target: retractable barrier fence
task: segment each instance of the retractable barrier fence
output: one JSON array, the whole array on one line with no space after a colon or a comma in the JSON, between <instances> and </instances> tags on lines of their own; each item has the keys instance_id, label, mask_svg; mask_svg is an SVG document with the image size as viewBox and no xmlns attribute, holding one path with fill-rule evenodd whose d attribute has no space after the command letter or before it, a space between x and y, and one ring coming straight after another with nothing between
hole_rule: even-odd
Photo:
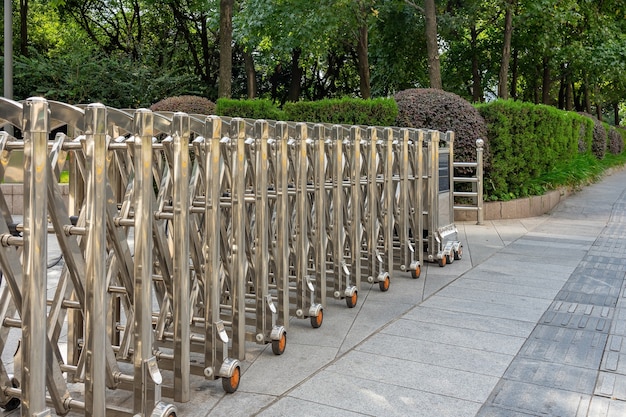
<instances>
[{"instance_id":1,"label":"retractable barrier fence","mask_svg":"<svg viewBox=\"0 0 626 417\"><path fill-rule=\"evenodd\" d=\"M0 348L3 353L13 348L9 340L20 339L11 374L0 366L0 406L8 410L21 406L23 416L63 415L73 412L90 416L175 416L174 402L189 402L191 375L220 380L226 393L238 390L247 343L270 344L275 356L285 352L290 319L308 319L313 329L322 326L328 299L344 300L349 309L357 305L359 288L367 282L387 292L394 271L406 271L417 279L426 260L444 265L462 257L462 244L456 240L452 193L439 190L439 152L448 152L452 171L454 134L418 129L314 124L115 109L96 104L78 107L34 97L20 103L0 98L0 125L12 125L21 135L20 139L0 131L0 176L3 180L12 151L24 152L24 220L13 215L0 192L0 268L2 275L0 290ZM65 262L59 279L47 293L47 241L55 236ZM113 389L132 392L132 407L125 409L106 400ZM70 203L64 201L59 185L62 171L69 170ZM82 384L84 395L73 398L68 384ZM50 131L61 131L50 141Z\"/></svg>"}]
</instances>

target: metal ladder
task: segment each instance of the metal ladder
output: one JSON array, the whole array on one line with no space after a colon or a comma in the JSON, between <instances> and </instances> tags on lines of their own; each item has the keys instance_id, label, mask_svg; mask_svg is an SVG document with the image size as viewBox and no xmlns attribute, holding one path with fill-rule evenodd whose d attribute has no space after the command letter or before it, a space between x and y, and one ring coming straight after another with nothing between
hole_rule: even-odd
<instances>
[{"instance_id":1,"label":"metal ladder","mask_svg":"<svg viewBox=\"0 0 626 417\"><path fill-rule=\"evenodd\" d=\"M481 138L476 141L476 162L453 162L453 168L468 168L473 171L473 175L465 176L457 176L453 175L451 182L451 190L453 194L454 204L453 209L456 211L475 211L477 214L477 224L481 225L484 221L483 202L483 154L484 142ZM454 185L463 183L472 183L472 191L456 191ZM472 198L472 204L465 204L457 203L457 198Z\"/></svg>"}]
</instances>

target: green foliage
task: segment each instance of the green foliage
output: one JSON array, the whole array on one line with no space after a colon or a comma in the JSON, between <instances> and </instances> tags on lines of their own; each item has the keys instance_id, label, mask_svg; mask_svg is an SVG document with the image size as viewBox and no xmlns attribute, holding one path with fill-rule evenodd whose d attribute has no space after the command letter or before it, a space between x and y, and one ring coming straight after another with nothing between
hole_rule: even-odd
<instances>
[{"instance_id":1,"label":"green foliage","mask_svg":"<svg viewBox=\"0 0 626 417\"><path fill-rule=\"evenodd\" d=\"M287 120L339 124L364 125L390 126L394 124L397 116L398 110L395 100L382 98L369 100L345 98L341 99L328 99L319 101L287 103L283 106Z\"/></svg>"},{"instance_id":2,"label":"green foliage","mask_svg":"<svg viewBox=\"0 0 626 417\"><path fill-rule=\"evenodd\" d=\"M552 107L508 100L500 100L490 103L478 105L477 109L487 122L492 164L484 170L484 191L488 199L506 199L522 197L539 193L541 189L537 179L561 166L568 166L580 155L592 156L591 149L593 130L593 121L576 113L561 111ZM579 142L586 144L586 151L579 153Z\"/></svg>"},{"instance_id":3,"label":"green foliage","mask_svg":"<svg viewBox=\"0 0 626 417\"><path fill-rule=\"evenodd\" d=\"M163 97L167 97L178 91L193 93L186 87L199 84L197 78L191 75L178 72L174 69L170 71L163 71L114 56L98 56L86 50L77 49L73 54L55 57L48 57L35 53L30 57L18 56L15 60L14 85L14 97L19 100L34 96L43 96L48 99L62 101L73 104L100 102L113 107L124 108L146 107Z\"/></svg>"},{"instance_id":4,"label":"green foliage","mask_svg":"<svg viewBox=\"0 0 626 417\"><path fill-rule=\"evenodd\" d=\"M246 100L238 100L223 98L217 100L215 111L217 115L223 116L238 117L256 119L279 120L284 120L284 113L273 103L269 100L262 99Z\"/></svg>"},{"instance_id":5,"label":"green foliage","mask_svg":"<svg viewBox=\"0 0 626 417\"><path fill-rule=\"evenodd\" d=\"M168 97L150 106L150 110L155 111L165 111L176 112L178 111L190 114L195 114L208 115L215 114L216 104L204 97L186 95L182 96Z\"/></svg>"},{"instance_id":6,"label":"green foliage","mask_svg":"<svg viewBox=\"0 0 626 417\"><path fill-rule=\"evenodd\" d=\"M455 159L459 161L476 161L476 139L483 139L485 143L484 152L484 164L487 169L490 163L490 147L487 132L487 126L481 114L466 100L455 94L435 89L409 89L398 93L394 96L398 106L397 126L402 126L418 128L434 129L445 132L449 130L454 131L455 135L454 147Z\"/></svg>"}]
</instances>

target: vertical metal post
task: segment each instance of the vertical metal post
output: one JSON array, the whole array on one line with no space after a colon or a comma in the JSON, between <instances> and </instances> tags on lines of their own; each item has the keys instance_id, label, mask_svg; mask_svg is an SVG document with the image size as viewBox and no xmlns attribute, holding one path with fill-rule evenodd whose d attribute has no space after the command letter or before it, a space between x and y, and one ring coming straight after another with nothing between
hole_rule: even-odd
<instances>
[{"instance_id":1,"label":"vertical metal post","mask_svg":"<svg viewBox=\"0 0 626 417\"><path fill-rule=\"evenodd\" d=\"M429 260L433 261L438 253L438 243L436 240L436 233L438 228L439 206L438 189L439 191L439 140L440 142L439 131L429 130L428 153L428 187L428 242Z\"/></svg>"},{"instance_id":2,"label":"vertical metal post","mask_svg":"<svg viewBox=\"0 0 626 417\"><path fill-rule=\"evenodd\" d=\"M316 124L313 129L314 175L314 198L315 212L314 227L312 234L314 239L316 296L316 302L326 307L326 284L327 275L326 267L327 243L328 237L326 227L326 214L327 216L325 183L326 175L326 166L325 151L326 129L324 125L320 124ZM337 263L341 260L336 259Z\"/></svg>"},{"instance_id":3,"label":"vertical metal post","mask_svg":"<svg viewBox=\"0 0 626 417\"><path fill-rule=\"evenodd\" d=\"M416 220L414 224L417 229L413 234L419 263L420 265L424 265L424 244L423 246L424 218L425 204L423 192L424 186L424 159L423 155L424 135L423 130L413 130L413 144L415 148L416 156L416 165L414 174L418 177L415 186L416 194L415 209L414 213Z\"/></svg>"},{"instance_id":4,"label":"vertical metal post","mask_svg":"<svg viewBox=\"0 0 626 417\"><path fill-rule=\"evenodd\" d=\"M352 149L350 158L351 166L350 181L351 179L351 191L350 195L352 211L351 209L350 229L351 241L352 246L351 251L352 258L351 263L351 270L354 275L354 282L357 290L360 290L361 272L362 265L361 256L362 220L361 205L362 207L361 178L361 128L357 126L352 126L350 130L350 140Z\"/></svg>"},{"instance_id":5,"label":"vertical metal post","mask_svg":"<svg viewBox=\"0 0 626 417\"><path fill-rule=\"evenodd\" d=\"M400 270L405 271L410 265L412 260L411 255L411 246L409 236L409 198L410 194L409 181L409 145L410 137L408 129L404 128L399 131L399 159L398 163L399 171L399 184L400 192L398 204L398 214L399 220L398 231L401 254L401 258Z\"/></svg>"},{"instance_id":6,"label":"vertical metal post","mask_svg":"<svg viewBox=\"0 0 626 417\"><path fill-rule=\"evenodd\" d=\"M245 162L245 121L240 118L233 118L231 122L231 146L232 188L231 192L232 212L232 253L231 286L230 291L232 310L232 328L233 334L232 347L232 356L243 361L245 357L245 281L246 264L245 217L245 177L246 171Z\"/></svg>"},{"instance_id":7,"label":"vertical metal post","mask_svg":"<svg viewBox=\"0 0 626 417\"><path fill-rule=\"evenodd\" d=\"M369 146L367 159L368 163L367 170L367 191L368 211L362 215L366 217L368 261L368 282L374 283L378 276L380 267L379 263L378 238L378 211L379 199L377 187L377 140L378 142L377 129L374 127L368 127L367 134L368 146Z\"/></svg>"},{"instance_id":8,"label":"vertical metal post","mask_svg":"<svg viewBox=\"0 0 626 417\"><path fill-rule=\"evenodd\" d=\"M393 231L394 219L393 212L394 206L395 190L393 186L393 128L385 128L383 131L383 139L384 161L380 161L383 163L383 177L382 208L384 249L385 253L383 257L383 261L384 269L390 273L394 270L393 263Z\"/></svg>"},{"instance_id":9,"label":"vertical metal post","mask_svg":"<svg viewBox=\"0 0 626 417\"><path fill-rule=\"evenodd\" d=\"M333 210L331 222L332 229L331 232L333 245L333 256L334 260L333 264L334 276L334 291L339 292L343 296L343 291L349 286L349 280L343 285L344 279L343 274L345 262L344 257L345 231L343 222L344 210L343 167L344 163L343 140L343 126L332 126L332 133L330 147L333 160L332 185L332 196Z\"/></svg>"},{"instance_id":10,"label":"vertical metal post","mask_svg":"<svg viewBox=\"0 0 626 417\"><path fill-rule=\"evenodd\" d=\"M297 287L296 302L297 308L300 309L304 306L308 275L308 259L309 255L308 230L308 217L311 209L307 203L307 169L308 165L307 150L307 126L303 123L297 123L296 126L296 166L296 223L295 229L296 241L296 289ZM302 311L300 311L300 318L302 315Z\"/></svg>"},{"instance_id":11,"label":"vertical metal post","mask_svg":"<svg viewBox=\"0 0 626 417\"><path fill-rule=\"evenodd\" d=\"M133 356L134 374L133 384L134 400L134 412L144 414L152 411L157 401L158 396L156 383L161 383L158 379L154 381L151 366L153 362L152 352L153 344L152 319L152 222L153 218L152 201L154 197L152 170L152 143L154 119L153 113L145 109L138 109L134 115L134 171L135 175L133 188L134 192L134 304L135 309L134 324L134 352Z\"/></svg>"},{"instance_id":12,"label":"vertical metal post","mask_svg":"<svg viewBox=\"0 0 626 417\"><path fill-rule=\"evenodd\" d=\"M86 169L89 176L87 185L86 224L87 232L85 294L85 347L86 358L85 371L85 415L92 417L104 416L106 412L106 356L102 353L106 343L106 321L107 315L105 297L107 291L106 278L106 261L107 257L106 240L106 202L107 146L106 142L107 114L105 106L98 104L90 104L85 110L86 162Z\"/></svg>"},{"instance_id":13,"label":"vertical metal post","mask_svg":"<svg viewBox=\"0 0 626 417\"><path fill-rule=\"evenodd\" d=\"M288 175L289 166L288 131L288 125L284 122L276 122L275 133L277 143L276 168L277 214L277 229L276 233L277 239L277 247L276 272L277 276L276 279L279 293L278 320L279 325L287 326L289 321L289 240L290 236L289 225L289 221L290 215L288 205L289 198Z\"/></svg>"},{"instance_id":14,"label":"vertical metal post","mask_svg":"<svg viewBox=\"0 0 626 417\"><path fill-rule=\"evenodd\" d=\"M449 219L446 220L446 225L454 223L454 184L455 186L454 177L454 132L448 131L446 134L446 141L448 145L449 153L448 165L449 177L449 197L448 199L449 207L448 211L449 215Z\"/></svg>"},{"instance_id":15,"label":"vertical metal post","mask_svg":"<svg viewBox=\"0 0 626 417\"><path fill-rule=\"evenodd\" d=\"M481 139L477 139L476 143L477 149L477 166L476 170L477 184L477 224L481 226L484 222L483 199L483 163L484 141Z\"/></svg>"},{"instance_id":16,"label":"vertical metal post","mask_svg":"<svg viewBox=\"0 0 626 417\"><path fill-rule=\"evenodd\" d=\"M256 316L256 338L266 341L266 330L272 328L272 314L266 301L266 296L268 292L269 258L268 237L268 171L269 167L268 154L268 146L269 126L266 120L256 120L254 127L254 133L256 157L254 170L256 170L255 179L255 221L256 235L255 260L255 294Z\"/></svg>"},{"instance_id":17,"label":"vertical metal post","mask_svg":"<svg viewBox=\"0 0 626 417\"><path fill-rule=\"evenodd\" d=\"M219 338L218 325L220 321L220 262L221 230L220 226L221 218L220 195L222 172L224 168L224 161L221 155L220 142L222 138L222 120L216 116L210 116L206 118L205 129L205 173L204 177L205 207L206 218L204 227L205 241L203 248L205 287L204 299L206 304L205 309L205 364L214 378L217 373L215 369L220 367L225 354L225 343Z\"/></svg>"},{"instance_id":18,"label":"vertical metal post","mask_svg":"<svg viewBox=\"0 0 626 417\"><path fill-rule=\"evenodd\" d=\"M174 319L174 400L180 402L188 402L190 397L190 313L189 298L190 294L189 249L189 157L190 117L184 113L175 113L172 118L171 131L173 142L174 157L173 164L173 234L174 238L173 279Z\"/></svg>"},{"instance_id":19,"label":"vertical metal post","mask_svg":"<svg viewBox=\"0 0 626 417\"><path fill-rule=\"evenodd\" d=\"M48 150L47 145L49 129L49 110L47 100L35 97L27 100L23 105L24 159L24 229L23 276L22 289L23 299L21 315L22 321L22 345L20 350L22 357L22 395L21 416L26 417L51 415L46 406L46 358L52 356L47 340L47 314L46 310L47 288L47 200Z\"/></svg>"}]
</instances>

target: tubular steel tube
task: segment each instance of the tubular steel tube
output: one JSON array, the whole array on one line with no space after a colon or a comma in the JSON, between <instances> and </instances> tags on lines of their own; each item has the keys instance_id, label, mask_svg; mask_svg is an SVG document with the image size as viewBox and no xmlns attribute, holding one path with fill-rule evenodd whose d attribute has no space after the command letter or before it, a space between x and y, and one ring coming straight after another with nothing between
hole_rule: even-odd
<instances>
[{"instance_id":1,"label":"tubular steel tube","mask_svg":"<svg viewBox=\"0 0 626 417\"><path fill-rule=\"evenodd\" d=\"M289 320L289 240L290 234L289 223L288 172L289 168L288 129L288 125L284 122L276 122L275 133L277 143L276 160L277 168L276 166L277 216L277 228L276 233L277 247L276 268L278 291L283 296L279 296L278 315L278 324L287 327Z\"/></svg>"},{"instance_id":2,"label":"tubular steel tube","mask_svg":"<svg viewBox=\"0 0 626 417\"><path fill-rule=\"evenodd\" d=\"M484 222L483 199L483 162L484 142L481 138L476 141L477 151L477 166L476 170L477 184L477 224L481 226Z\"/></svg>"},{"instance_id":3,"label":"tubular steel tube","mask_svg":"<svg viewBox=\"0 0 626 417\"><path fill-rule=\"evenodd\" d=\"M147 109L138 109L134 115L134 169L135 173L134 184L134 246L135 252L134 261L134 305L135 309L134 324L134 352L133 356L134 376L133 384L134 402L134 413L146 414L153 409L157 401L157 396L155 383L150 377L148 366L148 361L152 354L153 341L152 326L152 233L152 205L153 195L152 158L153 114Z\"/></svg>"},{"instance_id":4,"label":"tubular steel tube","mask_svg":"<svg viewBox=\"0 0 626 417\"><path fill-rule=\"evenodd\" d=\"M189 152L190 124L190 119L188 115L183 113L175 113L172 119L171 127L174 149L173 178L173 216L174 254L173 264L174 328L174 400L180 402L190 401L190 317L189 298L190 294L189 249Z\"/></svg>"},{"instance_id":5,"label":"tubular steel tube","mask_svg":"<svg viewBox=\"0 0 626 417\"><path fill-rule=\"evenodd\" d=\"M232 357L242 360L245 358L245 304L244 300L245 294L246 249L245 232L245 208L244 193L246 168L245 163L245 120L235 117L231 122L231 134L233 142L231 146L232 182L233 189L231 193L232 209L232 261L230 289L233 322L232 327L233 336L232 345Z\"/></svg>"},{"instance_id":6,"label":"tubular steel tube","mask_svg":"<svg viewBox=\"0 0 626 417\"><path fill-rule=\"evenodd\" d=\"M22 299L22 332L21 351L23 368L22 373L22 395L21 416L43 416L50 415L50 411L46 408L46 359L48 355L47 334L46 292L47 288L47 200L48 150L47 145L49 125L49 106L45 99L35 97L27 100L23 105L24 159L24 237Z\"/></svg>"},{"instance_id":7,"label":"tubular steel tube","mask_svg":"<svg viewBox=\"0 0 626 417\"><path fill-rule=\"evenodd\" d=\"M105 300L106 284L106 172L107 168L106 145L107 114L105 106L98 104L91 104L85 110L86 160L86 168L89 175L87 186L87 210L86 219L87 231L85 301L85 350L86 354L85 377L85 416L96 417L105 415L106 405L106 357L103 351L106 342L106 304Z\"/></svg>"}]
</instances>

